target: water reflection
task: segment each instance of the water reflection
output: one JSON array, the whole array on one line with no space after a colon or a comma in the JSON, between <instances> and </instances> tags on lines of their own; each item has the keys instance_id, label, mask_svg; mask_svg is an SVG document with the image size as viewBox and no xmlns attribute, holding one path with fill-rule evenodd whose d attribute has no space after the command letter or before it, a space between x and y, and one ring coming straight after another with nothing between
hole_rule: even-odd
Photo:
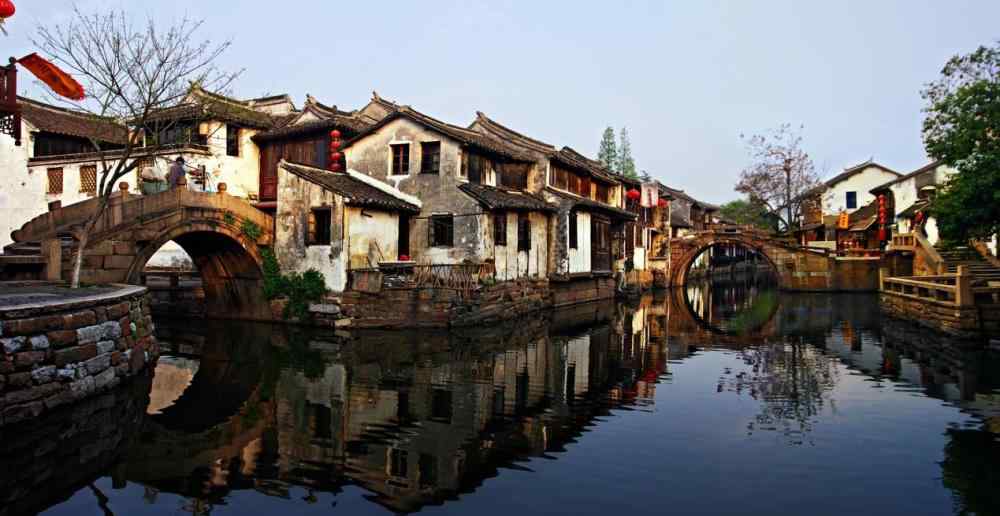
<instances>
[{"instance_id":1,"label":"water reflection","mask_svg":"<svg viewBox=\"0 0 1000 516\"><path fill-rule=\"evenodd\" d=\"M68 487L42 492L45 480L0 480L1 514L23 514L49 506L51 515L106 510L120 514L213 513L226 508L240 513L329 512L331 505L348 512L414 512L433 506L448 512L492 514L567 512L601 514L631 506L639 498L686 513L774 514L799 503L815 514L837 514L848 510L894 514L921 512L994 513L998 510L995 467L1000 394L995 356L981 349L966 349L881 321L871 295L780 295L761 283L712 287L710 311L693 311L689 291L674 291L633 304L589 304L496 327L454 332L402 332L322 333L249 324L161 322L157 330L167 352L152 381L119 393L113 413L100 419L118 452L97 460L71 459L88 465L65 475ZM38 447L6 447L1 459L14 465L32 461ZM766 320L735 328L747 313L766 313ZM54 420L36 425L64 432L67 424ZM51 444L57 457L74 457L59 444Z\"/></svg>"}]
</instances>

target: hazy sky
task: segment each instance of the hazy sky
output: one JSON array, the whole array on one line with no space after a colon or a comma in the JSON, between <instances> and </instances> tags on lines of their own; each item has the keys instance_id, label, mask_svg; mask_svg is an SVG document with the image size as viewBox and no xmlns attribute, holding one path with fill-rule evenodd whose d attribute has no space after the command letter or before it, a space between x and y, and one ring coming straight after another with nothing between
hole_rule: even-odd
<instances>
[{"instance_id":1,"label":"hazy sky","mask_svg":"<svg viewBox=\"0 0 1000 516\"><path fill-rule=\"evenodd\" d=\"M922 84L934 79L949 56L1000 39L1000 1L682 2L544 2L394 2L309 0L259 1L119 1L87 0L76 2L84 11L119 6L133 13L172 20L185 14L205 19L205 36L235 42L220 64L229 69L246 69L233 93L245 97L288 92L300 106L307 92L344 110L363 106L375 89L381 95L455 124L468 125L479 109L507 126L558 146L567 145L594 156L606 125L629 127L637 166L668 184L715 203L737 197L732 187L747 158L739 134L758 132L785 122L804 125L804 143L824 177L870 157L903 173L926 163L920 136ZM37 25L63 18L72 2L57 0L14 0L19 12L6 25L12 36L0 40L17 57L32 50L27 38Z\"/></svg>"}]
</instances>

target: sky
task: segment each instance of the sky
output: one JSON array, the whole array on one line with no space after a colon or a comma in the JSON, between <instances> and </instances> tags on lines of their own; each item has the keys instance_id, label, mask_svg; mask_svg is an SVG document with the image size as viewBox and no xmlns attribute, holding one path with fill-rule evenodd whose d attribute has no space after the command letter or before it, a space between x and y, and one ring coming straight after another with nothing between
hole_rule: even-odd
<instances>
[{"instance_id":1,"label":"sky","mask_svg":"<svg viewBox=\"0 0 1000 516\"><path fill-rule=\"evenodd\" d=\"M468 125L479 110L508 127L560 147L566 145L595 157L604 127L628 128L637 169L708 202L720 203L740 197L732 188L749 159L740 136L763 132L785 122L802 127L803 144L824 179L870 158L904 174L927 163L920 133L924 103L919 91L936 78L947 58L999 40L1000 1L859 1L817 2L779 1L599 2L513 1L395 2L304 0L222 2L202 0L140 1L78 0L75 4L86 12L119 8L132 15L169 23L185 15L204 20L203 38L234 43L218 63L224 70L244 70L231 93L244 98L288 92L300 107L307 93L347 111L364 106L373 92L454 124ZM66 19L74 2L59 0L13 0L19 12L5 24L11 36L0 39L3 48L18 57L34 50L29 39L38 26ZM40 86L21 80L25 93L36 97Z\"/></svg>"}]
</instances>

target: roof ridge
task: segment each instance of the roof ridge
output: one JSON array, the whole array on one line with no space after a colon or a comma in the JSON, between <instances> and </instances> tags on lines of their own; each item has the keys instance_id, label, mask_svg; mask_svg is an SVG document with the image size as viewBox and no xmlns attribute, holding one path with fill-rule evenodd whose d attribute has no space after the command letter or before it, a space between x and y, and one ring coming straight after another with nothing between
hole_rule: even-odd
<instances>
[{"instance_id":1,"label":"roof ridge","mask_svg":"<svg viewBox=\"0 0 1000 516\"><path fill-rule=\"evenodd\" d=\"M481 111L476 110L477 121L481 121L488 125L489 125L504 132L508 132L517 137L523 138L532 143L534 143L552 150L555 150L555 146L537 139L531 137L510 128L490 118Z\"/></svg>"}]
</instances>

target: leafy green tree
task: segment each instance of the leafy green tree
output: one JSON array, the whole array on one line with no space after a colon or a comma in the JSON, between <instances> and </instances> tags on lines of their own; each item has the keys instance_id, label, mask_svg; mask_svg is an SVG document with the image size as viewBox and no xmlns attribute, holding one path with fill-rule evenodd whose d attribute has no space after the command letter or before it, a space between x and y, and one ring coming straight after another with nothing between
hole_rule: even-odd
<instances>
[{"instance_id":1,"label":"leafy green tree","mask_svg":"<svg viewBox=\"0 0 1000 516\"><path fill-rule=\"evenodd\" d=\"M629 178L636 179L638 178L634 161L631 152L631 146L627 128L623 126L620 131L618 162L616 172Z\"/></svg>"},{"instance_id":2,"label":"leafy green tree","mask_svg":"<svg viewBox=\"0 0 1000 516\"><path fill-rule=\"evenodd\" d=\"M615 172L617 166L618 158L618 153L616 145L614 129L609 125L604 131L600 145L598 159L604 167Z\"/></svg>"},{"instance_id":3,"label":"leafy green tree","mask_svg":"<svg viewBox=\"0 0 1000 516\"><path fill-rule=\"evenodd\" d=\"M957 242L977 238L988 238L1000 232L1000 41L993 47L982 46L970 54L952 57L945 65L938 80L927 85L921 94L929 104L925 109L927 116L923 124L923 139L929 155L958 170L935 201L932 210L944 239Z\"/></svg>"},{"instance_id":4,"label":"leafy green tree","mask_svg":"<svg viewBox=\"0 0 1000 516\"><path fill-rule=\"evenodd\" d=\"M777 221L775 216L771 214L767 207L760 203L757 203L743 199L738 199L723 204L720 208L720 214L723 218L742 225L751 225L766 230L775 230L777 225Z\"/></svg>"}]
</instances>

